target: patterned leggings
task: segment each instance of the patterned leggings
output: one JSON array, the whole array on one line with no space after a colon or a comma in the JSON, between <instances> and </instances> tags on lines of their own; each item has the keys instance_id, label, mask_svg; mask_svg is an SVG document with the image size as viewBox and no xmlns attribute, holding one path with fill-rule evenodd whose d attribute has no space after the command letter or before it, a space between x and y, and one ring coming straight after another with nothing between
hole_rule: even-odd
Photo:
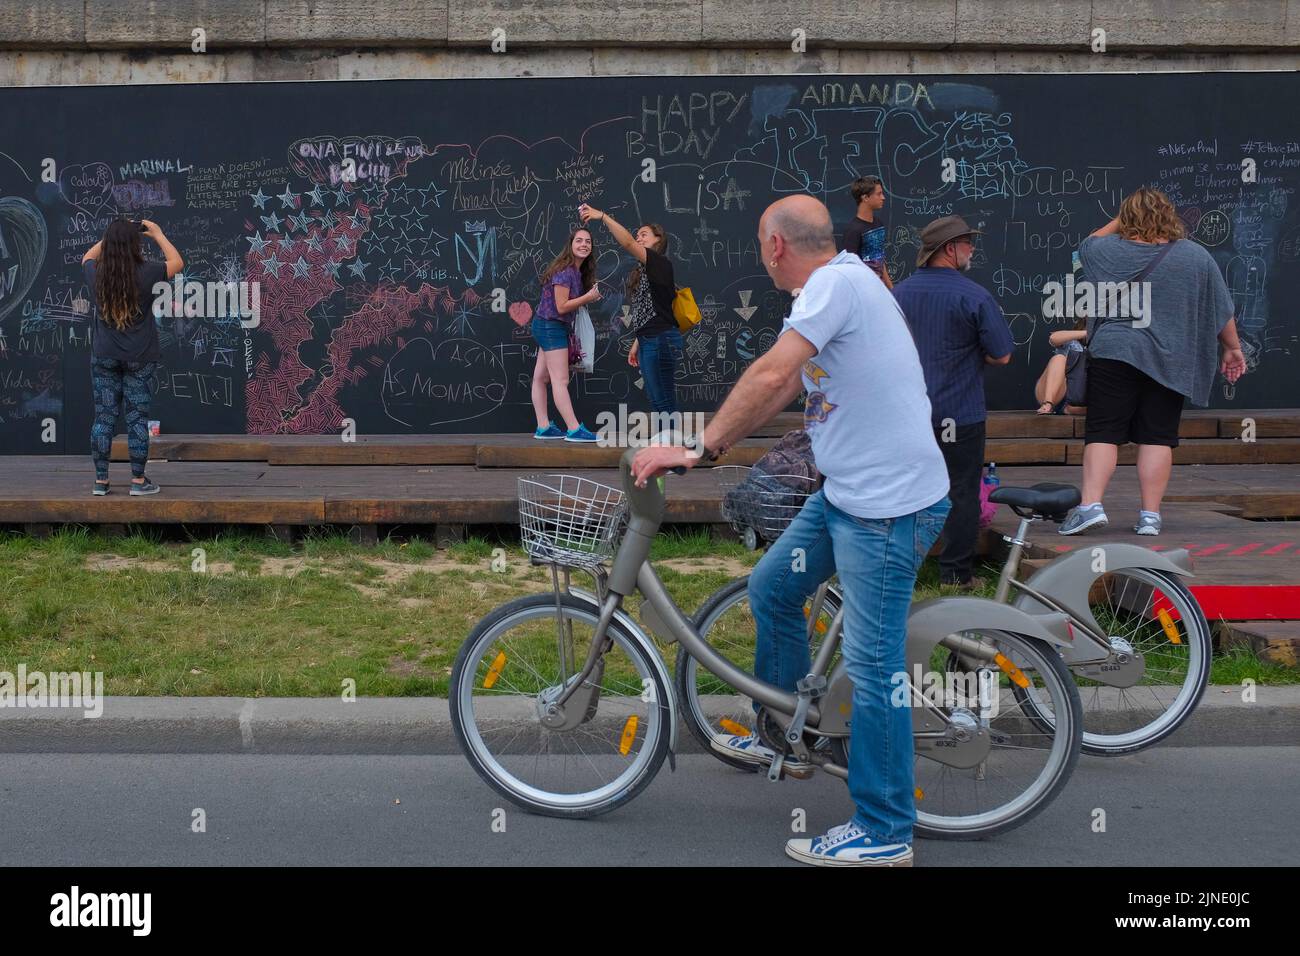
<instances>
[{"instance_id":1,"label":"patterned leggings","mask_svg":"<svg viewBox=\"0 0 1300 956\"><path fill-rule=\"evenodd\" d=\"M126 418L128 443L133 477L144 476L149 447L148 420L152 396L151 385L157 362L126 362L110 359L92 359L91 368L95 416L91 432L91 450L97 478L107 479L112 442L119 413L123 410Z\"/></svg>"}]
</instances>

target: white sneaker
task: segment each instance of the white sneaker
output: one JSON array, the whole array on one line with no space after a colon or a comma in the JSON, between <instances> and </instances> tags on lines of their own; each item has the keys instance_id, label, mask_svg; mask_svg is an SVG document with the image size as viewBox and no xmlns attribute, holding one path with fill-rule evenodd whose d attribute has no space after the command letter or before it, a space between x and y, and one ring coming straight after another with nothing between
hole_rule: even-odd
<instances>
[{"instance_id":1,"label":"white sneaker","mask_svg":"<svg viewBox=\"0 0 1300 956\"><path fill-rule=\"evenodd\" d=\"M830 828L825 835L810 839L792 839L787 842L786 851L788 855L801 862L825 866L890 866L911 867L913 859L911 844L880 844L873 841L863 829L854 822Z\"/></svg>"}]
</instances>

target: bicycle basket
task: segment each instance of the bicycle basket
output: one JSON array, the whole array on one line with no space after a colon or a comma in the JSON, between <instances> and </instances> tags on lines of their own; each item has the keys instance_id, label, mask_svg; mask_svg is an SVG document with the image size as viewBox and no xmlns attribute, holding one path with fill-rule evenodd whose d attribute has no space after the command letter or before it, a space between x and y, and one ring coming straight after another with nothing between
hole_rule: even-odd
<instances>
[{"instance_id":1,"label":"bicycle basket","mask_svg":"<svg viewBox=\"0 0 1300 956\"><path fill-rule=\"evenodd\" d=\"M807 500L817 490L818 482L806 476L770 474L759 469L742 466L721 466L710 469L717 477L722 495L721 513L740 535L750 528L764 541L771 542L780 537Z\"/></svg>"},{"instance_id":2,"label":"bicycle basket","mask_svg":"<svg viewBox=\"0 0 1300 956\"><path fill-rule=\"evenodd\" d=\"M517 479L521 535L524 549L533 558L555 564L586 568L598 566L610 558L625 524L626 506L622 492L589 479L570 475L554 474L523 477Z\"/></svg>"}]
</instances>

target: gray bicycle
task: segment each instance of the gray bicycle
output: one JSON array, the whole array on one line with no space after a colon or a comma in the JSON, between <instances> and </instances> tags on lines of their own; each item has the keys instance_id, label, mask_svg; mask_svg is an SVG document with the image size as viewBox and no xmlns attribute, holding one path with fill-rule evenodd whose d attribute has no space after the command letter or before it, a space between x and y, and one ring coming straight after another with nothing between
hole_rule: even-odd
<instances>
[{"instance_id":1,"label":"gray bicycle","mask_svg":"<svg viewBox=\"0 0 1300 956\"><path fill-rule=\"evenodd\" d=\"M621 459L622 491L568 475L520 480L521 532L532 559L552 566L553 591L514 600L490 612L468 635L453 666L449 695L453 726L466 757L487 783L515 805L546 816L587 817L611 811L635 797L677 750L677 704L670 676L651 636L677 643L729 688L758 704L758 733L776 754L767 776L780 780L789 757L846 780L851 684L836 657L843 615L833 616L809 674L792 694L757 679L719 654L670 598L647 556L664 514L664 479L637 489L630 478L631 449ZM942 699L909 682L907 699L913 717L918 836L951 839L981 838L1021 825L1046 806L1067 782L1081 750L1081 710L1077 691L1060 654L1072 641L1066 616L1055 612L1035 613L975 598L920 602L911 609L906 653L908 675L939 657L977 677L980 690ZM570 575L575 567L592 575L594 591L573 587ZM639 624L623 606L634 591L640 591Z\"/></svg>"},{"instance_id":2,"label":"gray bicycle","mask_svg":"<svg viewBox=\"0 0 1300 956\"><path fill-rule=\"evenodd\" d=\"M1206 690L1212 657L1212 635L1205 615L1183 579L1192 574L1186 550L1157 553L1133 544L1115 543L1081 548L1053 560L1025 583L1016 578L1032 521L1058 521L1080 498L1074 486L1045 483L1028 488L1002 487L992 493L991 501L1008 505L1021 519L999 578L996 601L1006 603L1015 591L1014 606L1032 613L1051 611L1068 615L1073 639L1060 652L1079 686L1083 709L1083 753L1102 756L1129 754L1149 747L1170 735L1189 718ZM694 736L706 745L718 733L742 734L753 710L681 648L675 670L684 719ZM705 600L696 613L694 624L716 653L740 667L753 666L755 626L749 604L747 577L728 584ZM824 583L805 605L810 645L816 653L843 601L838 588ZM1033 691L1017 691L1023 711L1039 724L1050 720L1047 708L1038 708ZM767 539L775 539L793 517L788 505L768 518ZM754 526L752 511L764 509L761 500L743 514L725 514L740 531ZM753 770L754 766L711 749L717 758L740 769ZM723 475L719 485L730 488L737 479ZM934 661L935 666L951 666L951 661Z\"/></svg>"}]
</instances>

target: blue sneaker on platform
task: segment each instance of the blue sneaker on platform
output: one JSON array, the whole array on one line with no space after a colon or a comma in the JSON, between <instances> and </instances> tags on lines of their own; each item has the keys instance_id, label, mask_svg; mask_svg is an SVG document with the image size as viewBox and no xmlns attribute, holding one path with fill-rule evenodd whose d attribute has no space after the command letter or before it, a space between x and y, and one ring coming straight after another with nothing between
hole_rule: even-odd
<instances>
[{"instance_id":1,"label":"blue sneaker on platform","mask_svg":"<svg viewBox=\"0 0 1300 956\"><path fill-rule=\"evenodd\" d=\"M568 442L594 443L599 439L596 435L588 430L581 422L578 427L565 433L564 440Z\"/></svg>"},{"instance_id":2,"label":"blue sneaker on platform","mask_svg":"<svg viewBox=\"0 0 1300 956\"><path fill-rule=\"evenodd\" d=\"M914 858L910 844L879 844L872 840L863 829L854 822L830 828L825 835L811 839L792 839L787 842L786 851L789 856L801 862L825 866L887 866L910 867Z\"/></svg>"},{"instance_id":3,"label":"blue sneaker on platform","mask_svg":"<svg viewBox=\"0 0 1300 956\"><path fill-rule=\"evenodd\" d=\"M546 428L540 428L536 429L533 436L535 439L548 440L563 439L565 436L565 432L558 428L552 419Z\"/></svg>"}]
</instances>

